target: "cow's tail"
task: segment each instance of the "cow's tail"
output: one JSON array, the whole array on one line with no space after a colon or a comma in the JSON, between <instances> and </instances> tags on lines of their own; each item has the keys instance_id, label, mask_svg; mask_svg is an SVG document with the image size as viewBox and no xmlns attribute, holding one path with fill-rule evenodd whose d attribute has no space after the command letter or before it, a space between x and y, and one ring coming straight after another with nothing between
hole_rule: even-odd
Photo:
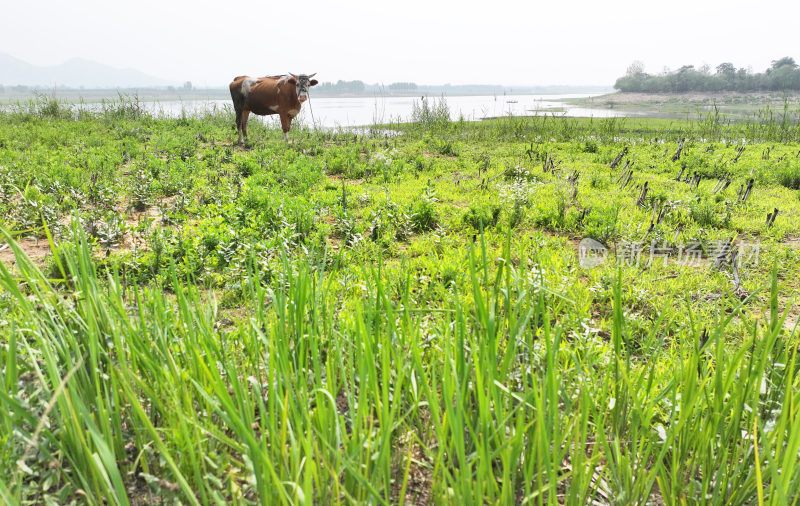
<instances>
[{"instance_id":1,"label":"cow's tail","mask_svg":"<svg viewBox=\"0 0 800 506\"><path fill-rule=\"evenodd\" d=\"M245 96L242 94L241 85L230 85L230 92L233 103L235 109L239 110L242 108Z\"/></svg>"}]
</instances>

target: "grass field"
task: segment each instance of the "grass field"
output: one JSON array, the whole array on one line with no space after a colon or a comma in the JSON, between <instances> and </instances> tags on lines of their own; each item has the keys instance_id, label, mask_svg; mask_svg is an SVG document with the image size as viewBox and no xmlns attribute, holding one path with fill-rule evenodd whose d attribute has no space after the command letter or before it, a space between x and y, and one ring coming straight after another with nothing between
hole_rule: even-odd
<instances>
[{"instance_id":1,"label":"grass field","mask_svg":"<svg viewBox=\"0 0 800 506\"><path fill-rule=\"evenodd\" d=\"M775 119L730 123L712 115L701 121L535 118L507 118L477 123L448 121L445 103L415 109L416 123L383 126L401 133L392 137L295 129L284 144L281 132L252 123L247 147L236 147L232 116L154 119L124 100L97 114L75 114L65 105L46 100L0 116L0 217L7 246L0 254L0 500L8 504L750 504L797 504L800 487L800 382L797 364L800 263L800 125ZM600 249L591 255L579 247L587 237Z\"/></svg>"}]
</instances>

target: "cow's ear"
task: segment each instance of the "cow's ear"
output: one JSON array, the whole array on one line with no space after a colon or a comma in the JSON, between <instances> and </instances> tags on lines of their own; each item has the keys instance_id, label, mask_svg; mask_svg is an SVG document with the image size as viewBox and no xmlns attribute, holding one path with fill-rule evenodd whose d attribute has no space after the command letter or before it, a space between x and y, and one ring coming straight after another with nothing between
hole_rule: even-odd
<instances>
[{"instance_id":1,"label":"cow's ear","mask_svg":"<svg viewBox=\"0 0 800 506\"><path fill-rule=\"evenodd\" d=\"M318 84L318 81L316 79L313 79L309 82L309 86L314 86Z\"/></svg>"},{"instance_id":2,"label":"cow's ear","mask_svg":"<svg viewBox=\"0 0 800 506\"><path fill-rule=\"evenodd\" d=\"M293 78L288 79L288 83L293 84L291 85L295 85L297 84L297 80L296 79L292 77Z\"/></svg>"}]
</instances>

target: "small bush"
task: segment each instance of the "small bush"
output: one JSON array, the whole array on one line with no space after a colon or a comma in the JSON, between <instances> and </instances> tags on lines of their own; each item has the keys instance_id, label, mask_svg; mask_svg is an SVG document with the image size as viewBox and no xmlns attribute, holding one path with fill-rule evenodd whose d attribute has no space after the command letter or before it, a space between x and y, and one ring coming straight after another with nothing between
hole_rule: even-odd
<instances>
[{"instance_id":1,"label":"small bush","mask_svg":"<svg viewBox=\"0 0 800 506\"><path fill-rule=\"evenodd\" d=\"M495 227L497 224L502 210L499 204L493 204L489 205L471 205L469 209L465 212L462 218L464 224L477 230L484 228Z\"/></svg>"},{"instance_id":2,"label":"small bush","mask_svg":"<svg viewBox=\"0 0 800 506\"><path fill-rule=\"evenodd\" d=\"M355 219L349 212L340 210L337 215L334 227L335 235L339 238L343 240L346 245L351 246L356 244L361 240L361 235Z\"/></svg>"},{"instance_id":3,"label":"small bush","mask_svg":"<svg viewBox=\"0 0 800 506\"><path fill-rule=\"evenodd\" d=\"M49 96L42 93L36 93L34 98L23 104L18 104L19 111L29 116L44 119L61 119L70 120L75 119L75 115L72 105L67 103L58 101L54 96Z\"/></svg>"},{"instance_id":4,"label":"small bush","mask_svg":"<svg viewBox=\"0 0 800 506\"><path fill-rule=\"evenodd\" d=\"M345 174L351 172L353 168L359 165L359 159L355 150L347 148L333 148L326 153L325 158L326 172L331 175Z\"/></svg>"},{"instance_id":5,"label":"small bush","mask_svg":"<svg viewBox=\"0 0 800 506\"><path fill-rule=\"evenodd\" d=\"M283 218L282 227L291 229L295 238L298 243L304 243L311 237L317 226L316 219L316 214L313 208L304 200L295 198L286 200L281 207Z\"/></svg>"},{"instance_id":6,"label":"small bush","mask_svg":"<svg viewBox=\"0 0 800 506\"><path fill-rule=\"evenodd\" d=\"M289 194L298 195L304 194L322 178L322 172L320 167L312 160L305 158L297 158L299 159L287 161L287 165L279 167L276 171L275 176L275 180L278 185Z\"/></svg>"},{"instance_id":7,"label":"small bush","mask_svg":"<svg viewBox=\"0 0 800 506\"><path fill-rule=\"evenodd\" d=\"M431 230L437 226L439 217L434 204L437 200L434 195L433 191L429 188L422 196L409 206L408 216L410 217L412 229L416 232L422 232Z\"/></svg>"},{"instance_id":8,"label":"small bush","mask_svg":"<svg viewBox=\"0 0 800 506\"><path fill-rule=\"evenodd\" d=\"M508 217L508 225L509 229L513 229L517 227L522 221L524 219L525 213L523 205L516 203L513 207L512 211Z\"/></svg>"},{"instance_id":9,"label":"small bush","mask_svg":"<svg viewBox=\"0 0 800 506\"><path fill-rule=\"evenodd\" d=\"M553 230L563 230L567 228L567 195L563 190L559 189L552 197L536 201L536 207L535 224Z\"/></svg>"},{"instance_id":10,"label":"small bush","mask_svg":"<svg viewBox=\"0 0 800 506\"><path fill-rule=\"evenodd\" d=\"M598 149L598 144L592 140L585 141L582 151L586 153L597 153L599 148Z\"/></svg>"},{"instance_id":11,"label":"small bush","mask_svg":"<svg viewBox=\"0 0 800 506\"><path fill-rule=\"evenodd\" d=\"M444 156L458 156L459 152L457 145L454 140L435 137L428 137L425 142L429 149L435 153Z\"/></svg>"},{"instance_id":12,"label":"small bush","mask_svg":"<svg viewBox=\"0 0 800 506\"><path fill-rule=\"evenodd\" d=\"M411 118L413 122L431 126L445 126L450 123L450 111L446 99L443 97L429 101L426 97L422 97L420 102L415 101L412 105L412 111Z\"/></svg>"},{"instance_id":13,"label":"small bush","mask_svg":"<svg viewBox=\"0 0 800 506\"><path fill-rule=\"evenodd\" d=\"M130 182L130 192L131 196L130 207L141 213L152 205L154 197L152 187L153 180L147 171L143 170L134 174Z\"/></svg>"},{"instance_id":14,"label":"small bush","mask_svg":"<svg viewBox=\"0 0 800 506\"><path fill-rule=\"evenodd\" d=\"M521 181L531 182L536 180L535 176L526 168L519 165L515 165L517 166L507 168L504 174L504 179L511 181L523 180Z\"/></svg>"},{"instance_id":15,"label":"small bush","mask_svg":"<svg viewBox=\"0 0 800 506\"><path fill-rule=\"evenodd\" d=\"M618 234L618 225L620 206L616 205L611 207L595 210L590 213L585 222L584 229L584 236L590 238L594 239L606 245L617 238Z\"/></svg>"},{"instance_id":16,"label":"small bush","mask_svg":"<svg viewBox=\"0 0 800 506\"><path fill-rule=\"evenodd\" d=\"M698 199L690 204L689 214L693 221L702 227L710 227L717 228L727 226L730 220L730 214L729 210L720 208L719 203L709 199Z\"/></svg>"},{"instance_id":17,"label":"small bush","mask_svg":"<svg viewBox=\"0 0 800 506\"><path fill-rule=\"evenodd\" d=\"M589 184L591 188L598 189L606 189L609 185L609 179L596 172L592 171L589 176Z\"/></svg>"},{"instance_id":18,"label":"small bush","mask_svg":"<svg viewBox=\"0 0 800 506\"><path fill-rule=\"evenodd\" d=\"M253 175L259 168L259 164L257 160L251 157L237 157L235 160L237 170L239 174L243 177L249 177Z\"/></svg>"},{"instance_id":19,"label":"small bush","mask_svg":"<svg viewBox=\"0 0 800 506\"><path fill-rule=\"evenodd\" d=\"M776 174L778 182L783 186L790 189L800 189L800 163L793 163L784 164L778 168Z\"/></svg>"}]
</instances>

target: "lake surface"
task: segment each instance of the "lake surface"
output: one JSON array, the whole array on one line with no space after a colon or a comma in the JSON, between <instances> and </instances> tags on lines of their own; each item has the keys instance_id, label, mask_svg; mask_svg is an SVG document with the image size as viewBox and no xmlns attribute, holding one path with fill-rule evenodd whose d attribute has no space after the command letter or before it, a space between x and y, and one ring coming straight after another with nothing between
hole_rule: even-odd
<instances>
[{"instance_id":1,"label":"lake surface","mask_svg":"<svg viewBox=\"0 0 800 506\"><path fill-rule=\"evenodd\" d=\"M601 95L597 94L534 95L424 96L431 108L442 99L446 100L452 121L462 118L469 121L508 116L551 115L573 117L592 117L599 118L640 116L641 113L598 108L585 108L574 106L564 101L571 98L583 98ZM297 120L304 125L325 128L347 128L389 123L410 121L415 103L420 105L422 96L406 97L312 97L304 104ZM184 114L192 116L215 111L229 113L233 122L233 111L230 99L212 99L200 100L188 100L140 101L141 107L157 116L178 117ZM77 110L102 111L104 104L97 102L86 102L73 105ZM251 119L277 126L279 121L277 116L260 117L251 115ZM14 104L0 104L0 109L15 109Z\"/></svg>"},{"instance_id":2,"label":"lake surface","mask_svg":"<svg viewBox=\"0 0 800 506\"><path fill-rule=\"evenodd\" d=\"M497 95L475 96L444 96L453 119L478 120L507 115L522 116L540 114L550 114L574 117L594 117L598 118L631 116L636 114L613 110L580 108L564 103L563 99L591 97L600 94L571 94L567 95ZM305 125L327 128L363 126L398 121L410 121L414 103L420 104L421 97L317 97L312 96L310 100L304 104L298 119ZM145 102L144 107L154 114L174 117L182 114L193 115L215 110L229 110L233 116L230 100L191 100L178 101ZM262 118L250 115L269 124L280 124L276 115ZM430 106L441 100L438 96L425 97Z\"/></svg>"}]
</instances>

